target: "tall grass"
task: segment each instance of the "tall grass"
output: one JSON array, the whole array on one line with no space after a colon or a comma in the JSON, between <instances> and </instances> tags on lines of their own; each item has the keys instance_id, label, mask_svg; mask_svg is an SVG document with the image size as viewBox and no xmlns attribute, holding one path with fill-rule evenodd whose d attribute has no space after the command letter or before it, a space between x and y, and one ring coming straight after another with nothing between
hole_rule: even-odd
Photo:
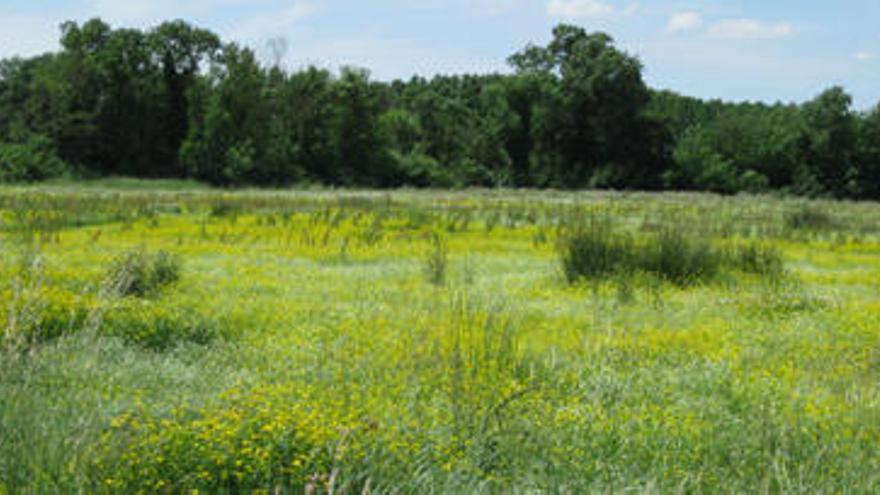
<instances>
[{"instance_id":1,"label":"tall grass","mask_svg":"<svg viewBox=\"0 0 880 495\"><path fill-rule=\"evenodd\" d=\"M642 248L637 257L639 268L649 273L653 273L663 279L680 286L689 286L713 279L717 274L722 261L721 253L705 238L695 233L689 232L680 226L665 227L655 238L650 240Z\"/></svg>"},{"instance_id":2,"label":"tall grass","mask_svg":"<svg viewBox=\"0 0 880 495\"><path fill-rule=\"evenodd\" d=\"M824 230L829 229L835 226L835 221L832 215L817 206L804 204L793 210L786 212L784 219L787 228L793 230Z\"/></svg>"},{"instance_id":3,"label":"tall grass","mask_svg":"<svg viewBox=\"0 0 880 495\"><path fill-rule=\"evenodd\" d=\"M605 278L617 273L630 271L638 266L638 253L635 245L629 237L615 232L612 227L609 219L590 217L585 224L574 226L560 235L560 250L563 273L569 282L573 283L581 279Z\"/></svg>"},{"instance_id":4,"label":"tall grass","mask_svg":"<svg viewBox=\"0 0 880 495\"><path fill-rule=\"evenodd\" d=\"M601 280L625 278L637 273L645 273L681 287L690 287L713 280L724 268L747 273L770 277L778 277L784 273L784 260L778 249L766 243L751 241L736 242L730 249L715 246L707 236L675 223L659 225L652 234L644 235L637 241L628 235L614 230L609 221L601 221L591 218L585 225L579 226L561 235L558 249L563 272L569 284L583 280Z\"/></svg>"},{"instance_id":5,"label":"tall grass","mask_svg":"<svg viewBox=\"0 0 880 495\"><path fill-rule=\"evenodd\" d=\"M121 255L113 264L108 273L108 279L118 284L120 295L125 296L148 297L157 295L160 290L176 282L181 278L182 262L179 257L165 251L160 251L154 254L146 252L143 248Z\"/></svg>"},{"instance_id":6,"label":"tall grass","mask_svg":"<svg viewBox=\"0 0 880 495\"><path fill-rule=\"evenodd\" d=\"M448 264L448 246L446 240L438 233L432 232L430 236L430 246L423 260L423 271L425 278L430 285L441 286L446 284Z\"/></svg>"},{"instance_id":7,"label":"tall grass","mask_svg":"<svg viewBox=\"0 0 880 495\"><path fill-rule=\"evenodd\" d=\"M563 271L570 284L583 279L606 279L616 275L626 275L641 272L652 274L679 286L687 286L710 280L717 274L721 263L721 253L704 239L675 226L665 227L658 233L635 243L630 236L615 231L609 222L591 218L585 225L561 236L559 248Z\"/></svg>"}]
</instances>

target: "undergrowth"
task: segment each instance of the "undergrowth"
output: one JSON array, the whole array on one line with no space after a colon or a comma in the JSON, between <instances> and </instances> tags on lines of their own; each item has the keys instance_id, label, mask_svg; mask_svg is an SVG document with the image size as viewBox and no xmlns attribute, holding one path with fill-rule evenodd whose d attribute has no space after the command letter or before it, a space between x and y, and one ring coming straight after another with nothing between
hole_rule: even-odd
<instances>
[{"instance_id":1,"label":"undergrowth","mask_svg":"<svg viewBox=\"0 0 880 495\"><path fill-rule=\"evenodd\" d=\"M592 218L585 223L563 231L559 238L558 249L564 276L569 283L575 283L581 280L603 280L641 273L650 274L678 286L689 287L713 280L724 267L758 275L777 276L783 271L783 260L778 250L762 244L742 242L731 249L718 248L706 236L675 224L663 226L658 231L635 240L631 235L615 230L610 221Z\"/></svg>"}]
</instances>

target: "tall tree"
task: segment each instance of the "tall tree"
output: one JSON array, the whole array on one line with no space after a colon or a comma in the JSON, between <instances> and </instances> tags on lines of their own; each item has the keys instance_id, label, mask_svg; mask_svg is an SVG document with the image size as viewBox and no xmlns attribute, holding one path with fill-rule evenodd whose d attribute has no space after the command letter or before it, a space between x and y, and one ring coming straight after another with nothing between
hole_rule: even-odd
<instances>
[{"instance_id":1,"label":"tall tree","mask_svg":"<svg viewBox=\"0 0 880 495\"><path fill-rule=\"evenodd\" d=\"M842 87L832 87L803 106L806 129L802 139L802 162L808 173L815 176L819 184L830 194L840 197L855 193L858 181L858 171L855 165L855 154L857 139L856 117L851 109L852 98Z\"/></svg>"},{"instance_id":2,"label":"tall tree","mask_svg":"<svg viewBox=\"0 0 880 495\"><path fill-rule=\"evenodd\" d=\"M875 200L880 200L880 105L876 105L860 122L858 136L858 176L860 197Z\"/></svg>"},{"instance_id":3,"label":"tall tree","mask_svg":"<svg viewBox=\"0 0 880 495\"><path fill-rule=\"evenodd\" d=\"M369 81L369 73L365 70L353 68L343 68L340 78L333 87L333 104L335 110L333 120L333 141L336 152L336 174L334 182L344 185L362 184L366 185L381 186L393 181L392 177L387 176L387 167L390 162L385 138L382 134L379 119L384 111L380 97L379 87Z\"/></svg>"},{"instance_id":4,"label":"tall tree","mask_svg":"<svg viewBox=\"0 0 880 495\"><path fill-rule=\"evenodd\" d=\"M582 28L570 25L561 25L554 28L552 41L544 48L530 46L508 59L521 74L547 74L557 78L560 97L550 116L550 125L556 129L550 135L556 138L563 160L557 174L559 185L571 187L590 185L624 187L633 179L646 184L657 183L668 161L667 147L653 142L664 137L645 116L650 95L641 75L641 65L638 60L616 49L610 36L603 33L588 33ZM646 146L647 151L632 153L639 146Z\"/></svg>"},{"instance_id":5,"label":"tall tree","mask_svg":"<svg viewBox=\"0 0 880 495\"><path fill-rule=\"evenodd\" d=\"M180 173L178 166L178 150L188 134L189 111L187 94L197 81L197 76L204 62L215 60L221 49L221 43L219 37L210 31L193 27L185 22L179 20L161 24L148 35L155 58L161 66L164 89L165 103L160 120L165 131L163 140L159 144L161 152L164 157L162 169L158 171L158 175L175 175Z\"/></svg>"}]
</instances>

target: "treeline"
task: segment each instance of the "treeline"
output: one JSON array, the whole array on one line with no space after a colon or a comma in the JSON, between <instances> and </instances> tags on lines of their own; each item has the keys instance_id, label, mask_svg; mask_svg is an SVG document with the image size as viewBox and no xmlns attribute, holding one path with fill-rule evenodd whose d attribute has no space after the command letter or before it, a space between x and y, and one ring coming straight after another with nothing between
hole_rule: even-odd
<instances>
[{"instance_id":1,"label":"treeline","mask_svg":"<svg viewBox=\"0 0 880 495\"><path fill-rule=\"evenodd\" d=\"M733 104L695 99L649 89L643 80L640 61L616 48L611 37L568 25L558 25L548 46L530 45L508 59L515 72L509 75L415 77L409 81L375 82L364 69L344 68L337 74L313 67L292 72L260 64L253 51L180 21L165 23L151 30L116 29L97 19L81 25L70 22L62 25L61 51L33 58L0 61L0 182L36 181L55 176L95 177L112 175L193 178L220 185L281 186L302 183L373 187L453 187L476 186L702 190L722 192L781 190L796 194L880 199L880 111L855 113L850 96L835 86L804 105Z\"/></svg>"}]
</instances>

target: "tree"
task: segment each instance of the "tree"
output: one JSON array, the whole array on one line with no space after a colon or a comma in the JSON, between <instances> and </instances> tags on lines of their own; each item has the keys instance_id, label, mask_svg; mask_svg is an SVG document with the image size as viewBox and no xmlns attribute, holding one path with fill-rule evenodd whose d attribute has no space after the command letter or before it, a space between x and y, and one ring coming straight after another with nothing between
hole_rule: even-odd
<instances>
[{"instance_id":1,"label":"tree","mask_svg":"<svg viewBox=\"0 0 880 495\"><path fill-rule=\"evenodd\" d=\"M192 90L191 97L194 106L188 128L189 133L181 148L180 159L188 174L211 183L226 185L269 182L259 167L268 136L268 117L270 113L263 92L266 79L251 50L232 44L226 46L223 55L224 66L215 68L209 80L201 83Z\"/></svg>"},{"instance_id":2,"label":"tree","mask_svg":"<svg viewBox=\"0 0 880 495\"><path fill-rule=\"evenodd\" d=\"M652 142L663 137L662 133L652 132L655 126L645 114L649 100L648 90L641 76L641 65L638 60L616 49L610 36L603 33L591 34L576 26L561 25L554 28L552 41L544 48L530 46L508 59L521 75L542 74L553 77L559 88L559 98L549 113L548 123L554 130L547 134L555 139L562 158L556 178L560 185L569 187L598 186L625 187L628 181L637 177L648 183L658 183L669 156L652 156L658 152L664 154L666 147ZM642 152L632 153L636 149L643 146Z\"/></svg>"},{"instance_id":3,"label":"tree","mask_svg":"<svg viewBox=\"0 0 880 495\"><path fill-rule=\"evenodd\" d=\"M197 81L197 75L204 62L214 60L221 50L221 43L218 36L209 31L192 27L183 21L178 20L162 24L148 34L154 59L161 66L164 95L164 105L161 109L160 121L164 130L164 139L157 144L163 157L163 166L157 175L179 175L178 164L178 151L188 134L189 116L187 94Z\"/></svg>"},{"instance_id":4,"label":"tree","mask_svg":"<svg viewBox=\"0 0 880 495\"><path fill-rule=\"evenodd\" d=\"M348 67L342 69L340 78L333 87L333 104L335 110L333 120L333 141L336 152L336 175L333 182L343 185L352 185L359 184L377 186L383 186L396 181L396 177L390 176L388 166L390 159L387 154L387 144L380 130L379 119L384 110L381 105L378 88L369 82L369 73L365 70Z\"/></svg>"},{"instance_id":5,"label":"tree","mask_svg":"<svg viewBox=\"0 0 880 495\"><path fill-rule=\"evenodd\" d=\"M801 140L801 160L808 174L814 176L826 191L834 196L841 197L855 193L859 181L858 170L855 165L855 153L857 140L855 115L851 111L852 97L839 87L832 87L804 105L803 110L806 127Z\"/></svg>"},{"instance_id":6,"label":"tree","mask_svg":"<svg viewBox=\"0 0 880 495\"><path fill-rule=\"evenodd\" d=\"M858 129L858 153L857 157L858 169L858 189L861 197L874 200L880 200L880 105L878 105L861 120Z\"/></svg>"}]
</instances>

